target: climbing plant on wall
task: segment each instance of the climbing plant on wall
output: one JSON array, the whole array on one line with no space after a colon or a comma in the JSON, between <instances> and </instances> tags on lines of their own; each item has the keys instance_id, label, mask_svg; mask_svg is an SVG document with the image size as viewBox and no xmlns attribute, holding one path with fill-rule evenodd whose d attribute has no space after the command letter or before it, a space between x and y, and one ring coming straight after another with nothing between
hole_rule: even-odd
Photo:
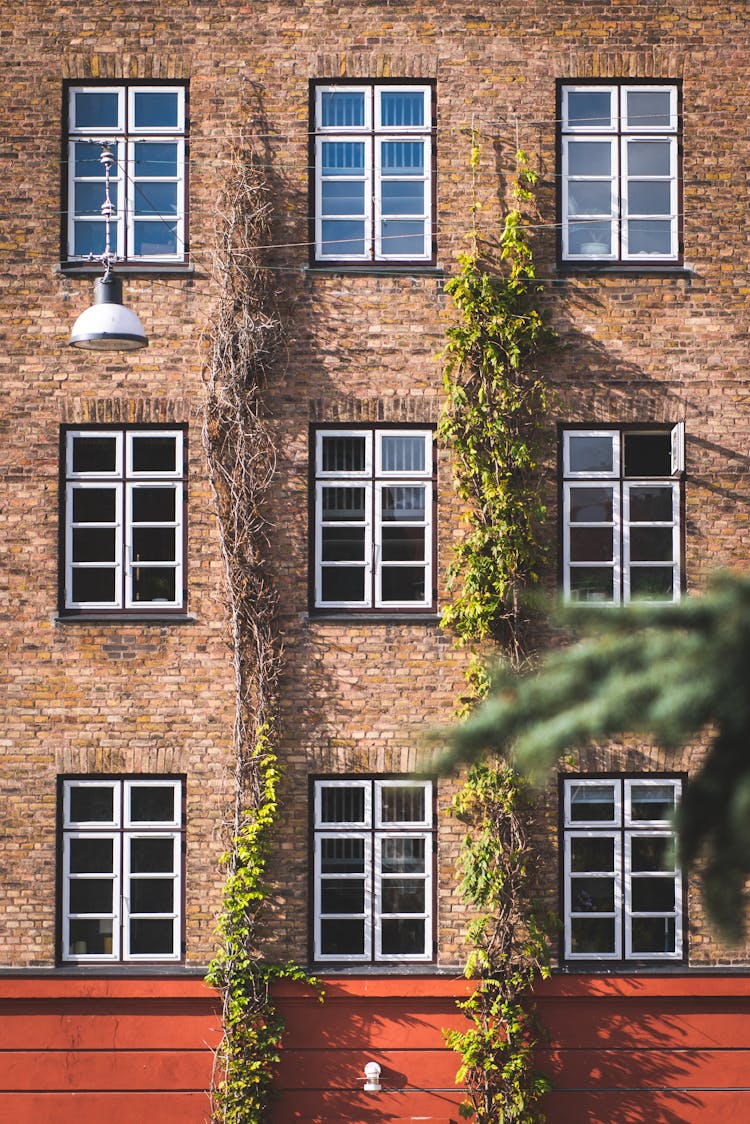
<instances>
[{"instance_id":1,"label":"climbing plant on wall","mask_svg":"<svg viewBox=\"0 0 750 1124\"><path fill-rule=\"evenodd\" d=\"M215 277L219 292L216 312L207 332L206 391L203 436L224 565L235 682L233 800L227 823L226 880L219 926L220 947L210 966L207 980L221 992L223 1037L216 1054L212 1092L212 1118L225 1124L260 1124L270 1118L273 1079L284 1024L272 1002L271 985L279 978L309 979L298 965L267 962L259 949L259 927L267 900L265 871L277 815L278 762L274 747L277 681L282 660L276 618L277 596L266 571L267 532L266 499L275 466L275 452L264 401L267 372L275 357L282 335L268 272L261 263L261 251L268 238L270 200L263 173L249 152L235 151L219 205Z\"/></svg>"},{"instance_id":2,"label":"climbing plant on wall","mask_svg":"<svg viewBox=\"0 0 750 1124\"><path fill-rule=\"evenodd\" d=\"M460 256L460 271L446 284L460 317L447 331L444 376L446 403L438 431L452 453L457 491L466 504L467 533L456 548L448 579L453 597L443 613L442 626L474 651L467 672L470 699L480 699L489 685L486 652L517 667L528 658L528 614L524 597L536 583L545 552L538 538L544 511L538 462L549 395L535 360L553 341L537 303L541 287L536 280L527 224L534 209L535 175L524 153L518 151L512 191L514 205L505 218L496 263L478 234L476 204L470 251ZM476 914L466 937L471 949L464 974L476 983L468 999L458 1005L470 1022L467 1030L445 1032L446 1042L462 1056L456 1080L468 1089L461 1114L483 1124L533 1123L544 1119L538 1104L549 1083L534 1067L535 1019L529 992L535 980L547 972L546 938L530 903L532 852L527 829L528 799L524 783L506 761L489 759L472 767L451 809L468 827L461 856L462 894ZM471 167L475 172L479 159L477 136L473 133Z\"/></svg>"}]
</instances>

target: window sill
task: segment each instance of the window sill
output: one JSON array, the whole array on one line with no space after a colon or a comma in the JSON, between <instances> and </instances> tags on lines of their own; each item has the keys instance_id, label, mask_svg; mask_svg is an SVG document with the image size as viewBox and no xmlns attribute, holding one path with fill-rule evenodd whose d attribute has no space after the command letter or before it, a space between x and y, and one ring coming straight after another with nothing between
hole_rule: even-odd
<instances>
[{"instance_id":1,"label":"window sill","mask_svg":"<svg viewBox=\"0 0 750 1124\"><path fill-rule=\"evenodd\" d=\"M645 961L633 960L604 963L596 960L562 964L553 970L552 975L574 976L579 975L614 976L684 974L689 967L686 959L660 961L649 960ZM747 974L748 968L742 969Z\"/></svg>"},{"instance_id":2,"label":"window sill","mask_svg":"<svg viewBox=\"0 0 750 1124\"><path fill-rule=\"evenodd\" d=\"M387 263L335 264L321 263L305 266L302 271L312 277L324 277L350 275L356 276L385 277L422 276L442 278L446 275L443 267L417 263L391 264Z\"/></svg>"},{"instance_id":3,"label":"window sill","mask_svg":"<svg viewBox=\"0 0 750 1124\"><path fill-rule=\"evenodd\" d=\"M156 276L165 275L194 276L197 272L196 267L189 262L171 263L123 262L115 262L114 270L118 275L139 276ZM54 275L75 276L97 276L102 273L102 264L95 262L60 262L53 267Z\"/></svg>"},{"instance_id":4,"label":"window sill","mask_svg":"<svg viewBox=\"0 0 750 1124\"><path fill-rule=\"evenodd\" d=\"M552 272L561 277L580 275L608 275L623 276L642 275L692 278L698 275L694 267L685 264L653 263L611 263L559 262L552 267Z\"/></svg>"},{"instance_id":5,"label":"window sill","mask_svg":"<svg viewBox=\"0 0 750 1124\"><path fill-rule=\"evenodd\" d=\"M196 616L192 614L144 613L95 613L72 615L56 613L52 615L51 620L54 625L77 625L109 623L126 624L182 625L193 624L197 622Z\"/></svg>"},{"instance_id":6,"label":"window sill","mask_svg":"<svg viewBox=\"0 0 750 1124\"><path fill-rule=\"evenodd\" d=\"M378 612L364 613L340 611L335 613L323 610L319 612L315 611L301 614L302 621L307 623L344 624L425 624L432 625L439 624L443 614L432 612L419 613L413 612Z\"/></svg>"}]
</instances>

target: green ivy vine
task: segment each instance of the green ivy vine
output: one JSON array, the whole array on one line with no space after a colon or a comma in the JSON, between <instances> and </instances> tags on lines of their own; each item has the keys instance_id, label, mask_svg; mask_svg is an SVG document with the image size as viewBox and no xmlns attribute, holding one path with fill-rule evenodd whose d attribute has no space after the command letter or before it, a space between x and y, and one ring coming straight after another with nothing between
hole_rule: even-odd
<instances>
[{"instance_id":1,"label":"green ivy vine","mask_svg":"<svg viewBox=\"0 0 750 1124\"><path fill-rule=\"evenodd\" d=\"M536 303L539 291L528 234L529 214L534 212L535 174L519 149L512 191L515 205L507 215L499 242L499 269L490 266L488 247L481 251L475 202L471 252L460 255L460 272L446 284L461 319L446 332L444 383L447 400L438 431L452 453L458 495L466 502L467 534L456 548L448 576L452 599L442 615L442 627L454 633L457 643L474 647L466 675L469 694L462 700L464 712L487 693L490 676L486 661L476 650L490 648L515 667L528 658L526 594L537 583L546 552L537 533L545 515L538 465L549 395L535 360L554 340ZM545 932L533 913L529 872L535 860L527 831L529 796L520 776L505 761L488 759L472 767L451 809L468 827L459 862L463 897L476 913L467 933L470 950L464 974L477 983L469 997L458 1004L471 1024L466 1031L444 1031L447 1044L462 1056L456 1080L468 1090L461 1114L481 1124L536 1124L544 1119L539 1103L550 1082L535 1070L533 1054L537 1036L531 989L536 979L549 973ZM476 133L472 134L471 166L474 175L480 158Z\"/></svg>"}]
</instances>

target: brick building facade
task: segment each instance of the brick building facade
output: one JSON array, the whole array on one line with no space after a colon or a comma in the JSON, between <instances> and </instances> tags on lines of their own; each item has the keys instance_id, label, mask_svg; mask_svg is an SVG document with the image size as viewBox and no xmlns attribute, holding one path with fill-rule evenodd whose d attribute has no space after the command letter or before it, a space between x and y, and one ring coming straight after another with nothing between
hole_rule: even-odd
<instances>
[{"instance_id":1,"label":"brick building facade","mask_svg":"<svg viewBox=\"0 0 750 1124\"><path fill-rule=\"evenodd\" d=\"M0 740L0 995L7 1064L0 1119L204 1119L217 1008L200 981L215 948L223 822L232 798L233 677L223 568L201 437L206 326L214 309L215 206L237 144L262 152L274 203L268 265L275 279L286 341L269 381L268 407L276 448L269 568L279 593L284 662L280 691L281 811L266 952L312 965L328 982L329 1001L320 1008L292 989L279 999L290 1029L276 1120L457 1120L456 1058L443 1049L440 1028L456 1023L466 919L454 869L463 829L446 811L458 780L412 789L422 730L451 719L467 661L438 626L452 546L463 532L447 451L433 441L443 393L439 355L455 312L444 292L471 224L470 130L481 145L475 189L481 228L498 231L519 142L540 172L540 220L533 239L544 304L560 344L543 362L556 397L548 419L548 587L597 601L698 592L715 568L745 569L748 556L747 196L748 12L740 1L519 0L498 4L301 2L81 5L32 0L2 17L0 249L4 266L0 407L3 563L0 575L4 717ZM676 758L636 741L581 752L568 771L600 785L570 787L568 821L553 782L539 812L545 902L564 915L557 973L540 999L550 1025L551 1120L707 1122L747 1112L747 949L724 949L706 926L696 886L651 910L668 933L662 946L620 912L611 949L603 908L595 938L581 921L559 837L596 827L583 806L598 795L611 836L637 826L636 801L667 800L700 760L700 744ZM137 353L79 352L66 346L73 320L89 304L102 233L100 145L114 143L117 270L151 343ZM409 850L413 884L392 918L377 893L392 844ZM371 931L335 889L355 839L369 871L356 885L376 914ZM373 1057L383 1065L383 1094L362 1093L363 1067ZM617 1071L604 1039L630 1061ZM612 874L633 889L636 866ZM561 1012L576 1007L576 1039Z\"/></svg>"}]
</instances>

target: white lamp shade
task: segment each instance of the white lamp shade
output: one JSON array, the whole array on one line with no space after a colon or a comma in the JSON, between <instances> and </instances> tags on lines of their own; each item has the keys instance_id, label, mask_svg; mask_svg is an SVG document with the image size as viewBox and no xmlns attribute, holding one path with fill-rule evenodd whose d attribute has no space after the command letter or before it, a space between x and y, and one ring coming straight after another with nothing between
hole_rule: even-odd
<instances>
[{"instance_id":1,"label":"white lamp shade","mask_svg":"<svg viewBox=\"0 0 750 1124\"><path fill-rule=\"evenodd\" d=\"M80 314L73 327L69 344L78 348L101 351L110 350L135 350L148 346L148 341L142 323L136 314L121 304L121 280L109 277L96 280L95 303Z\"/></svg>"}]
</instances>

